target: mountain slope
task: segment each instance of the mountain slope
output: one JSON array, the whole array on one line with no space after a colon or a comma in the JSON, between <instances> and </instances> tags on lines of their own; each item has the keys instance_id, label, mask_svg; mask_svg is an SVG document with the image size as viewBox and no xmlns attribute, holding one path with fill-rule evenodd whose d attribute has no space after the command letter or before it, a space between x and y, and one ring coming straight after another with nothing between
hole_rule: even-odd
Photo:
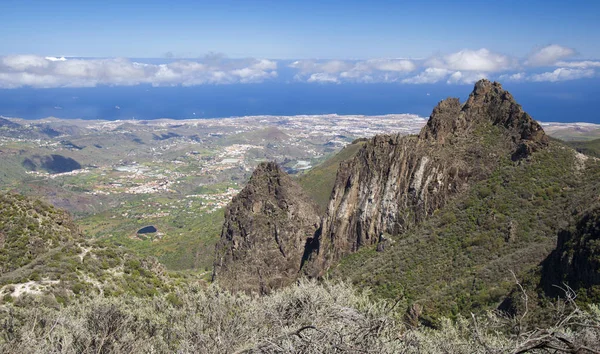
<instances>
[{"instance_id":1,"label":"mountain slope","mask_svg":"<svg viewBox=\"0 0 600 354\"><path fill-rule=\"evenodd\" d=\"M570 141L564 142L574 148L579 152L591 156L596 157L600 157L600 139L594 139L596 140L582 141Z\"/></svg>"},{"instance_id":2,"label":"mountain slope","mask_svg":"<svg viewBox=\"0 0 600 354\"><path fill-rule=\"evenodd\" d=\"M557 232L576 220L583 207L596 201L600 167L599 162L547 137L539 124L532 119L500 84L482 80L477 83L467 101L462 106L456 98L441 101L418 136L380 135L368 140L351 159L340 162L330 201L314 238L307 236L302 273L312 277L328 276L372 289L376 295L396 299L400 307L408 308L416 302L424 309L423 316L434 318L496 307L514 286L513 272L519 277L536 268L556 246ZM260 220L266 216L246 213L244 217ZM265 241L272 240L275 234L262 234Z\"/></svg>"},{"instance_id":3,"label":"mountain slope","mask_svg":"<svg viewBox=\"0 0 600 354\"><path fill-rule=\"evenodd\" d=\"M385 297L401 299L405 306L419 301L430 315L450 315L473 310L495 307L515 285L511 270L520 278L543 261L556 245L557 232L575 220L580 205L587 205L598 195L590 192L589 185L598 175L598 164L589 160L583 170L574 151L553 142L547 149L534 154L524 163L514 163L508 158L486 179L474 184L467 192L456 197L422 223L399 237L391 237L384 252L378 253L372 245L346 257L329 271L331 277L351 280L356 284L372 288L375 293Z\"/></svg>"},{"instance_id":4,"label":"mountain slope","mask_svg":"<svg viewBox=\"0 0 600 354\"><path fill-rule=\"evenodd\" d=\"M313 256L309 273L313 275L321 275L333 264L346 255L366 246L379 242L385 234L396 236L404 233L417 225L443 206L453 197L467 191L471 185L488 177L506 156L518 160L547 145L548 140L541 127L514 101L513 97L498 84L483 80L477 83L468 99L462 107L458 99L450 98L440 102L433 112L427 124L421 131L418 137L405 137L398 135L374 137L361 149L353 160L340 166L333 191Z\"/></svg>"},{"instance_id":5,"label":"mountain slope","mask_svg":"<svg viewBox=\"0 0 600 354\"><path fill-rule=\"evenodd\" d=\"M329 199L335 183L336 174L340 164L355 157L358 152L365 142L361 139L346 146L340 151L320 164L311 169L297 178L298 183L315 202L319 208L319 212L323 213L326 209L328 205Z\"/></svg>"},{"instance_id":6,"label":"mountain slope","mask_svg":"<svg viewBox=\"0 0 600 354\"><path fill-rule=\"evenodd\" d=\"M545 294L555 297L564 295L561 289L565 284L572 288L578 295L579 301L597 303L600 299L600 206L596 204L585 212L581 216L574 225L559 232L556 248L542 264L541 271L540 287L544 290Z\"/></svg>"},{"instance_id":7,"label":"mountain slope","mask_svg":"<svg viewBox=\"0 0 600 354\"><path fill-rule=\"evenodd\" d=\"M266 293L271 289L288 285L297 278L307 240L312 237L318 226L319 220L315 205L296 183L274 162L260 164L255 170L247 185L228 205L220 240L216 247L216 258L214 266L213 280L217 280L220 285L233 290Z\"/></svg>"},{"instance_id":8,"label":"mountain slope","mask_svg":"<svg viewBox=\"0 0 600 354\"><path fill-rule=\"evenodd\" d=\"M5 301L13 301L27 294L38 295L45 295L51 303L64 302L75 296L90 294L116 295L127 293L138 295L151 295L158 294L169 289L168 280L161 265L157 261L137 257L122 249L86 240L66 213L42 202L14 194L0 193L0 297Z\"/></svg>"}]
</instances>

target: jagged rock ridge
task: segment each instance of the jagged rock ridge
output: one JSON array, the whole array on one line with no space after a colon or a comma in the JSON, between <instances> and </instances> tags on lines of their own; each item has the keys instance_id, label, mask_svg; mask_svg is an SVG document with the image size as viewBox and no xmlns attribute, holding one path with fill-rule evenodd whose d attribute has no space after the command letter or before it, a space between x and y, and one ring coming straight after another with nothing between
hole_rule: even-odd
<instances>
[{"instance_id":1,"label":"jagged rock ridge","mask_svg":"<svg viewBox=\"0 0 600 354\"><path fill-rule=\"evenodd\" d=\"M297 277L301 261L303 273L311 277L323 275L329 267L346 255L362 247L380 242L388 235L400 235L419 224L454 197L468 190L473 184L486 178L506 159L519 160L548 144L548 139L540 125L532 119L500 84L481 79L463 106L456 97L443 100L434 109L427 124L418 136L382 135L371 138L351 160L340 163L327 209L313 238L319 218L312 204L297 185L274 164L263 164L258 167L247 186L232 202L227 210L220 242L217 246L217 254L214 273L220 284L230 288L264 292L271 288L285 285Z\"/></svg>"},{"instance_id":2,"label":"jagged rock ridge","mask_svg":"<svg viewBox=\"0 0 600 354\"><path fill-rule=\"evenodd\" d=\"M394 135L376 136L369 141L353 160L340 166L327 211L323 219L319 235L313 244L314 251L305 272L312 276L321 275L340 258L366 245L377 243L384 234L397 235L406 231L443 206L453 196L466 190L475 182L486 178L495 168L500 160L509 156L514 160L522 159L548 143L548 139L540 125L532 119L499 83L480 80L462 107L458 99L450 98L440 102L434 109L427 124L417 137Z\"/></svg>"},{"instance_id":3,"label":"jagged rock ridge","mask_svg":"<svg viewBox=\"0 0 600 354\"><path fill-rule=\"evenodd\" d=\"M316 207L299 186L274 162L260 163L256 169L246 187L234 198L227 208L220 241L216 247L216 256L212 280L218 280L219 284L229 289L265 293L271 289L287 285L298 277L306 243L318 228L320 219Z\"/></svg>"}]
</instances>

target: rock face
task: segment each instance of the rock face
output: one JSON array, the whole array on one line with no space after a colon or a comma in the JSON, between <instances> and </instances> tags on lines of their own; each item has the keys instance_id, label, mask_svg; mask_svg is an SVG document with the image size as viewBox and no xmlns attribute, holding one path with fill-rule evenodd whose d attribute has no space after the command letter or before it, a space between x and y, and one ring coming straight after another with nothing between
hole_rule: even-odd
<instances>
[{"instance_id":1,"label":"rock face","mask_svg":"<svg viewBox=\"0 0 600 354\"><path fill-rule=\"evenodd\" d=\"M554 296L564 296L563 290L557 287L566 284L578 292L580 296L586 296L589 301L600 302L600 205L597 205L584 213L575 226L570 229L561 231L558 238L557 247L542 264L541 286L547 294Z\"/></svg>"},{"instance_id":2,"label":"rock face","mask_svg":"<svg viewBox=\"0 0 600 354\"><path fill-rule=\"evenodd\" d=\"M319 277L344 256L361 248L388 240L387 235L399 235L414 227L446 204L453 197L469 189L471 185L488 177L503 162L527 158L533 152L547 145L548 139L539 124L532 119L500 84L481 79L462 106L457 98L442 100L434 109L427 124L417 136L381 135L368 140L353 158L340 164L325 214L319 222L317 210L297 185L274 164L263 164L258 167L247 186L228 207L215 262L214 278L228 288L265 292L272 288L285 285L297 278L300 270L309 277ZM377 251L385 252L385 244L380 244Z\"/></svg>"},{"instance_id":3,"label":"rock face","mask_svg":"<svg viewBox=\"0 0 600 354\"><path fill-rule=\"evenodd\" d=\"M434 109L427 124L417 136L384 135L373 137L351 161L340 165L335 184L320 230L311 245L312 252L304 272L311 276L320 276L333 264L345 255L354 252L363 246L377 243L383 234L400 235L446 204L449 198L468 189L470 185L489 176L501 160L510 157L514 160L519 160L547 144L548 139L540 125L532 119L500 84L481 79L462 107L458 99L450 98L440 102Z\"/></svg>"},{"instance_id":4,"label":"rock face","mask_svg":"<svg viewBox=\"0 0 600 354\"><path fill-rule=\"evenodd\" d=\"M272 289L287 285L296 279L302 263L306 242L312 238L319 225L320 220L316 207L299 186L274 162L260 164L256 169L246 187L234 198L227 208L220 241L216 247L216 256L212 280L217 280L220 285L232 290L265 293Z\"/></svg>"}]
</instances>

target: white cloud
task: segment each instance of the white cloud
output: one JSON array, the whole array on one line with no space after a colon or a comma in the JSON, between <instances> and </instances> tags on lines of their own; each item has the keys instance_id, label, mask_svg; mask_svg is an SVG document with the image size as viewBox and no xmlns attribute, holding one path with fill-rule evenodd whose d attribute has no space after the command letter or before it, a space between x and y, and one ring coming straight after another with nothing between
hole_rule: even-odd
<instances>
[{"instance_id":1,"label":"white cloud","mask_svg":"<svg viewBox=\"0 0 600 354\"><path fill-rule=\"evenodd\" d=\"M595 74L594 70L590 69L580 69L562 68L558 68L551 72L547 72L539 74L534 74L529 77L529 81L539 82L543 82L547 81L552 82L572 80L584 78L589 78L594 76Z\"/></svg>"},{"instance_id":2,"label":"white cloud","mask_svg":"<svg viewBox=\"0 0 600 354\"><path fill-rule=\"evenodd\" d=\"M576 53L574 49L562 46L556 44L552 44L545 47L540 48L531 53L525 62L526 65L533 66L550 66L554 65L558 61L575 55Z\"/></svg>"},{"instance_id":3,"label":"white cloud","mask_svg":"<svg viewBox=\"0 0 600 354\"><path fill-rule=\"evenodd\" d=\"M0 57L0 67L5 67L11 70L17 71L38 70L46 68L50 65L50 61L42 57L33 55L11 55L11 56Z\"/></svg>"},{"instance_id":4,"label":"white cloud","mask_svg":"<svg viewBox=\"0 0 600 354\"><path fill-rule=\"evenodd\" d=\"M552 82L565 81L586 78L590 78L595 76L595 71L592 69L568 68L561 67L552 71L534 74L528 74L524 72L521 72L513 74L505 74L500 76L499 79L503 81L509 81L522 82L526 81L535 82Z\"/></svg>"},{"instance_id":5,"label":"white cloud","mask_svg":"<svg viewBox=\"0 0 600 354\"><path fill-rule=\"evenodd\" d=\"M484 73L474 72L466 72L456 71L448 78L447 83L450 84L472 84L479 80L488 77Z\"/></svg>"},{"instance_id":6,"label":"white cloud","mask_svg":"<svg viewBox=\"0 0 600 354\"><path fill-rule=\"evenodd\" d=\"M337 60L325 61L303 60L296 61L288 66L299 71L295 78L296 81L319 82L394 82L404 77L405 73L413 71L417 69L417 65L412 61L407 59L373 59L362 61L347 61Z\"/></svg>"},{"instance_id":7,"label":"white cloud","mask_svg":"<svg viewBox=\"0 0 600 354\"><path fill-rule=\"evenodd\" d=\"M506 70L516 66L516 61L507 56L489 51L488 49L483 48L478 50L471 50L467 49L454 53L442 56L434 57L426 61L426 65L430 67L459 71L467 71L490 72Z\"/></svg>"},{"instance_id":8,"label":"white cloud","mask_svg":"<svg viewBox=\"0 0 600 354\"><path fill-rule=\"evenodd\" d=\"M448 84L469 84L485 77L510 81L561 81L592 77L600 66L600 60L588 60L574 61L565 59L576 54L573 49L553 44L536 50L528 58L520 60L482 48L477 50L467 49L417 60L398 58L359 60L297 60L288 65L292 72L284 71L283 83L293 77L295 81L317 83L389 83L420 84L444 82ZM92 87L100 85L129 85L148 84L156 86L187 86L211 84L257 83L278 78L278 62L266 59L228 59L220 54L211 54L199 60L178 60L163 64L154 64L132 61L125 58L95 59L78 59L52 56L22 55L0 56L0 88L30 87ZM548 72L532 73L534 66L552 66Z\"/></svg>"},{"instance_id":9,"label":"white cloud","mask_svg":"<svg viewBox=\"0 0 600 354\"><path fill-rule=\"evenodd\" d=\"M338 83L339 81L336 76L326 73L314 73L308 78L307 82L329 83Z\"/></svg>"},{"instance_id":10,"label":"white cloud","mask_svg":"<svg viewBox=\"0 0 600 354\"><path fill-rule=\"evenodd\" d=\"M484 48L477 50L463 50L446 55L433 57L424 61L417 61L406 59L373 59L361 61L347 61L333 60L329 61L299 60L288 65L299 72L293 77L298 81L318 82L396 82L416 84L433 83L445 81L450 84L472 83L481 78L486 77L486 73L504 71L518 66L518 61L505 55L496 53ZM419 74L408 77L409 73L419 70L419 65L426 65Z\"/></svg>"},{"instance_id":11,"label":"white cloud","mask_svg":"<svg viewBox=\"0 0 600 354\"><path fill-rule=\"evenodd\" d=\"M410 72L416 70L417 66L413 61L405 59L373 59L365 62L361 62L356 64L355 68L360 68L364 66L373 70L395 72Z\"/></svg>"},{"instance_id":12,"label":"white cloud","mask_svg":"<svg viewBox=\"0 0 600 354\"><path fill-rule=\"evenodd\" d=\"M339 60L334 60L323 62L318 62L311 60L299 60L301 61L296 61L291 64L290 63L290 67L297 69L302 73L306 74L319 73L324 73L333 74L349 70L353 67L353 63Z\"/></svg>"},{"instance_id":13,"label":"white cloud","mask_svg":"<svg viewBox=\"0 0 600 354\"><path fill-rule=\"evenodd\" d=\"M259 59L226 60L222 58L208 58L198 61L178 61L167 64L151 64L135 62L123 58L105 59L72 59L26 55L0 57L0 88L12 88L26 86L42 88L53 87L93 87L99 85L126 85L149 84L156 86L164 86L181 85L186 86L206 84L252 83L271 79L277 76L277 62L271 60Z\"/></svg>"},{"instance_id":14,"label":"white cloud","mask_svg":"<svg viewBox=\"0 0 600 354\"><path fill-rule=\"evenodd\" d=\"M46 60L53 61L64 61L68 60L64 57L54 57L49 56L45 57Z\"/></svg>"},{"instance_id":15,"label":"white cloud","mask_svg":"<svg viewBox=\"0 0 600 354\"><path fill-rule=\"evenodd\" d=\"M591 61L587 60L589 61L572 61L568 62L566 61L562 61L556 62L556 65L560 67L579 68L584 69L589 68L600 67L600 61Z\"/></svg>"},{"instance_id":16,"label":"white cloud","mask_svg":"<svg viewBox=\"0 0 600 354\"><path fill-rule=\"evenodd\" d=\"M499 79L505 81L503 80L510 81L523 81L527 78L527 74L524 72L518 72L520 73L510 74L505 74L500 76Z\"/></svg>"},{"instance_id":17,"label":"white cloud","mask_svg":"<svg viewBox=\"0 0 600 354\"><path fill-rule=\"evenodd\" d=\"M419 74L415 76L408 78L402 80L402 83L418 84L422 84L435 83L445 79L450 73L450 71L446 69L438 68L428 68Z\"/></svg>"}]
</instances>

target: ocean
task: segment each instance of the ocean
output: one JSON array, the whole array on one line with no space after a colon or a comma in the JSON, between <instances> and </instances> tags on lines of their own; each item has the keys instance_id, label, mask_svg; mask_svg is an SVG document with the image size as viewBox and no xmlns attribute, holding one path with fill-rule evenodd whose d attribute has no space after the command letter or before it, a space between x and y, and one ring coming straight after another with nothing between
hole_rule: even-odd
<instances>
[{"instance_id":1,"label":"ocean","mask_svg":"<svg viewBox=\"0 0 600 354\"><path fill-rule=\"evenodd\" d=\"M211 118L256 115L349 114L377 115L395 113L411 113L427 117L438 102L447 97L458 97L464 101L472 89L472 85L427 84L423 85L391 84L330 84L269 82L258 84L206 85L187 87L118 86L112 87L35 89L31 88L5 89L0 90L0 116L34 119L49 117L116 120L133 118L144 120L162 118L182 119L189 118ZM504 83L504 87L509 90L528 113L538 120L546 122L583 122L600 123L600 111L597 107L600 95L600 81L595 79L582 79L555 83Z\"/></svg>"}]
</instances>

